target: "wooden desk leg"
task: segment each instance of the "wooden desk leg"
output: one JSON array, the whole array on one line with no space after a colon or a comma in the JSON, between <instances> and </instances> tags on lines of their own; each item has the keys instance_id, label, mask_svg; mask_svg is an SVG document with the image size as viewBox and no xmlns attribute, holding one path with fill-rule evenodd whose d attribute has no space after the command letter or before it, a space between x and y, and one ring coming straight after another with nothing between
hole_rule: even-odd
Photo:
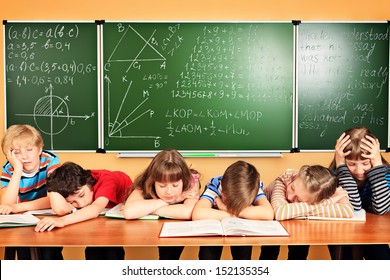
<instances>
[{"instance_id":1,"label":"wooden desk leg","mask_svg":"<svg viewBox=\"0 0 390 280\"><path fill-rule=\"evenodd\" d=\"M334 245L333 248L333 258L336 260L341 260L342 258L342 246L340 245Z\"/></svg>"},{"instance_id":2,"label":"wooden desk leg","mask_svg":"<svg viewBox=\"0 0 390 280\"><path fill-rule=\"evenodd\" d=\"M38 247L32 247L30 248L31 258L33 260L37 260L41 259L40 252Z\"/></svg>"},{"instance_id":3,"label":"wooden desk leg","mask_svg":"<svg viewBox=\"0 0 390 280\"><path fill-rule=\"evenodd\" d=\"M352 259L355 260L362 260L363 258L363 250L362 246L358 245L353 245L351 249L352 251Z\"/></svg>"},{"instance_id":4,"label":"wooden desk leg","mask_svg":"<svg viewBox=\"0 0 390 280\"><path fill-rule=\"evenodd\" d=\"M4 258L4 260L15 260L16 258L16 248L14 247L5 247Z\"/></svg>"}]
</instances>

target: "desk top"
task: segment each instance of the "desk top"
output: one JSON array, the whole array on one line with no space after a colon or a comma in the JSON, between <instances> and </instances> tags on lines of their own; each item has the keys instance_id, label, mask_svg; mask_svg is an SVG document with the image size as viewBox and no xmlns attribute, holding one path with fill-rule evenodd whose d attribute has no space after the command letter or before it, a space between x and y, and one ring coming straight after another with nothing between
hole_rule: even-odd
<instances>
[{"instance_id":1,"label":"desk top","mask_svg":"<svg viewBox=\"0 0 390 280\"><path fill-rule=\"evenodd\" d=\"M128 220L100 217L61 228L57 228L50 232L34 233L34 227L26 227L4 228L0 229L0 246L59 246L72 247L95 246L122 246L137 247L160 246L180 246L221 245L288 245L293 244L297 245L304 244L316 245L339 244L383 244L390 243L390 214L382 216L367 213L367 222L339 221L299 220L289 220L280 222L289 233L290 237L190 237L168 238L159 238L159 233L164 222L177 222L173 220Z\"/></svg>"}]
</instances>

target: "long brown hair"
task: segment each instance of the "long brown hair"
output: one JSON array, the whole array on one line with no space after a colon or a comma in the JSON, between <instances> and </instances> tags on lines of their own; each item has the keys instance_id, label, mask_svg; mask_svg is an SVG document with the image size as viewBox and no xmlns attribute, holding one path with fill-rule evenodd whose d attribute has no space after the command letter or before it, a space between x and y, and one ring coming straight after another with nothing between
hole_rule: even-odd
<instances>
[{"instance_id":1,"label":"long brown hair","mask_svg":"<svg viewBox=\"0 0 390 280\"><path fill-rule=\"evenodd\" d=\"M158 198L155 188L155 182L176 182L182 179L183 183L183 191L188 190L191 186L192 178L192 174L190 169L185 161L183 157L177 150L172 149L168 149L159 152L152 160L148 166L140 175L136 177L132 189L138 189L142 190L144 198L148 199L153 198Z\"/></svg>"}]
</instances>

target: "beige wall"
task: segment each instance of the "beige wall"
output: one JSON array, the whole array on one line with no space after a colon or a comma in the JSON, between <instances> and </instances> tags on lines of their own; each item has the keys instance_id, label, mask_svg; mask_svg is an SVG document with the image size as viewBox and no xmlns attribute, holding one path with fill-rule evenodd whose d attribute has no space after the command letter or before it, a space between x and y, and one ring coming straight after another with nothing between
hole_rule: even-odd
<instances>
[{"instance_id":1,"label":"beige wall","mask_svg":"<svg viewBox=\"0 0 390 280\"><path fill-rule=\"evenodd\" d=\"M109 1L95 0L71 0L63 1L41 0L21 0L11 1L1 0L0 15L0 20L96 20L100 19L109 20L148 20L152 21L161 20L177 21L181 20L192 21L202 20L213 21L236 21L255 20L262 21L266 20L273 21L283 20L332 21L381 21L390 19L390 6L387 0L359 1L353 0L329 0L320 2L311 0L263 0L259 1L247 0L234 1L230 0L196 0L192 1L178 0L113 0ZM286 168L296 168L303 164L317 164L328 165L333 157L332 153L303 153L293 154L285 153L282 158L245 158L259 169L265 185ZM102 154L79 152L81 153L57 153L62 162L70 160L81 164L84 168L93 169L104 168L114 170L121 170L129 174L133 178L147 165L150 159L119 159L115 153ZM230 158L190 158L187 162L203 174L202 184L204 185L209 178L221 174L228 165L238 159ZM137 258L152 259L157 258L157 250L148 248L126 248L126 258L130 259ZM4 132L4 56L0 55L0 85L1 89L0 104L0 138ZM327 251L321 246L311 248L309 258L325 259L329 257ZM79 248L68 248L63 251L66 259L78 259L83 258L83 251ZM197 248L185 248L184 259L197 259ZM0 50L3 55L4 50L3 39L1 39ZM254 248L254 258L258 257L259 248ZM5 162L5 157L1 153L0 162ZM223 257L230 258L225 249ZM385 154L386 159L390 161L390 156ZM0 37L3 38L3 32L1 28ZM281 257L285 256L285 247Z\"/></svg>"}]
</instances>

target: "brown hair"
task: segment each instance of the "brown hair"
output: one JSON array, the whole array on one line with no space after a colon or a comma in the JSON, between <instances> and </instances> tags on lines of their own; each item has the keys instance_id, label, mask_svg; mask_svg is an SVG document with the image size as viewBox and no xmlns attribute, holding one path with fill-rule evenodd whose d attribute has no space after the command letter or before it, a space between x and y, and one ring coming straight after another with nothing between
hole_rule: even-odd
<instances>
[{"instance_id":1,"label":"brown hair","mask_svg":"<svg viewBox=\"0 0 390 280\"><path fill-rule=\"evenodd\" d=\"M5 156L10 149L11 149L12 143L15 139L19 139L24 140L26 144L30 144L35 146L39 148L43 148L44 145L42 137L38 130L33 127L29 125L11 125L7 130L2 140L1 146L3 152Z\"/></svg>"},{"instance_id":2,"label":"brown hair","mask_svg":"<svg viewBox=\"0 0 390 280\"><path fill-rule=\"evenodd\" d=\"M133 189L139 189L143 191L144 198L158 198L156 193L155 186L155 182L176 182L182 179L183 183L183 191L188 190L191 186L192 179L193 179L191 171L184 159L182 155L176 150L172 149L168 149L159 152L152 160L147 168L136 178L134 182ZM195 170L193 173L197 173Z\"/></svg>"},{"instance_id":3,"label":"brown hair","mask_svg":"<svg viewBox=\"0 0 390 280\"><path fill-rule=\"evenodd\" d=\"M344 131L345 135L346 136L350 136L350 138L351 142L345 147L344 152L352 151L351 152L347 157L346 155L346 159L353 160L366 160L366 158L362 157L362 154L367 154L368 152L362 149L361 150L360 144L361 146L361 140L366 138L366 136L369 136L375 139L377 139L377 138L368 128L364 127L354 127L356 128L351 128ZM332 170L336 170L336 163L334 158L329 168ZM390 164L384 159L382 155L381 156L383 164L388 165Z\"/></svg>"},{"instance_id":4,"label":"brown hair","mask_svg":"<svg viewBox=\"0 0 390 280\"><path fill-rule=\"evenodd\" d=\"M338 185L338 181L336 176L327 168L323 166L319 165L303 165L298 172L297 176L301 178L304 184L307 191L312 194L312 198L309 202L314 204L319 202L332 196L335 192Z\"/></svg>"},{"instance_id":5,"label":"brown hair","mask_svg":"<svg viewBox=\"0 0 390 280\"><path fill-rule=\"evenodd\" d=\"M259 189L260 185L260 175L256 168L251 164L244 161L237 161L229 166L225 171L221 180L222 190L222 199L226 206L228 212L238 216L241 211L245 208L251 205L255 199Z\"/></svg>"}]
</instances>

